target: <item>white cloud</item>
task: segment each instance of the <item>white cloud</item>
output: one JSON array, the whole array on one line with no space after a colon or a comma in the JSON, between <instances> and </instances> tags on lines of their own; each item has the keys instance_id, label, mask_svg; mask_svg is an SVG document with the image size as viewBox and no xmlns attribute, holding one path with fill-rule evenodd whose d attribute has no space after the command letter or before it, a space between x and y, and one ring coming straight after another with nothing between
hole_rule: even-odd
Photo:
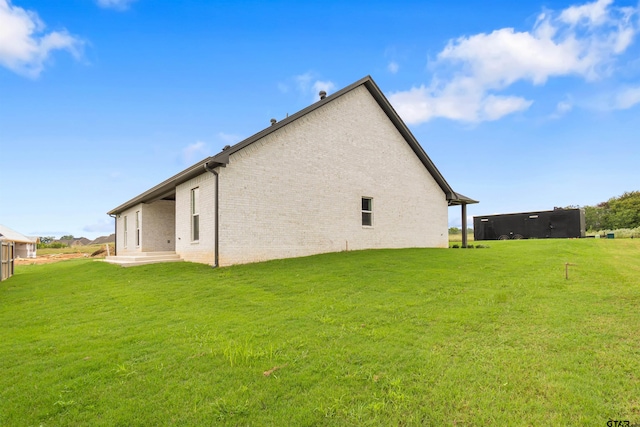
<instances>
[{"instance_id":1,"label":"white cloud","mask_svg":"<svg viewBox=\"0 0 640 427\"><path fill-rule=\"evenodd\" d=\"M560 118L566 114L573 110L574 105L572 101L570 99L566 99L557 103L555 112L551 115L551 119L556 119Z\"/></svg>"},{"instance_id":2,"label":"white cloud","mask_svg":"<svg viewBox=\"0 0 640 427\"><path fill-rule=\"evenodd\" d=\"M104 8L108 8L122 11L128 9L131 3L137 0L96 0L96 2L100 7Z\"/></svg>"},{"instance_id":3,"label":"white cloud","mask_svg":"<svg viewBox=\"0 0 640 427\"><path fill-rule=\"evenodd\" d=\"M409 123L420 123L439 117L470 122L496 120L509 114L526 110L534 102L518 96L502 96L498 94L517 82L523 81L536 85L544 85L549 78L574 75L591 82L612 73L612 66L617 56L625 51L636 36L638 29L637 21L632 19L638 12L633 8L617 8L611 6L612 0L599 0L580 6L573 6L559 13L541 13L531 31L518 32L511 28L503 28L487 34L483 33L451 40L438 55L432 65L436 72L445 73L447 77L441 80L436 73L429 85L390 94L389 98L401 116Z\"/></svg>"},{"instance_id":4,"label":"white cloud","mask_svg":"<svg viewBox=\"0 0 640 427\"><path fill-rule=\"evenodd\" d=\"M615 109L628 109L640 103L640 87L632 87L630 88L626 88L616 94L614 103L613 105Z\"/></svg>"},{"instance_id":5,"label":"white cloud","mask_svg":"<svg viewBox=\"0 0 640 427\"><path fill-rule=\"evenodd\" d=\"M42 72L45 63L49 57L51 52L57 50L67 50L76 58L80 57L83 44L81 40L71 35L65 30L51 32L44 34L45 25L35 12L25 10L11 4L10 0L0 0L0 65L5 67L19 74L34 78Z\"/></svg>"},{"instance_id":6,"label":"white cloud","mask_svg":"<svg viewBox=\"0 0 640 427\"><path fill-rule=\"evenodd\" d=\"M184 164L191 164L208 156L209 151L207 144L201 141L197 141L197 142L190 144L182 150L182 156Z\"/></svg>"},{"instance_id":7,"label":"white cloud","mask_svg":"<svg viewBox=\"0 0 640 427\"><path fill-rule=\"evenodd\" d=\"M323 89L329 95L336 86L333 82L329 81L319 80L314 73L308 72L304 74L295 76L294 79L298 88L299 92L306 96L310 96L312 102L319 101L318 93Z\"/></svg>"},{"instance_id":8,"label":"white cloud","mask_svg":"<svg viewBox=\"0 0 640 427\"><path fill-rule=\"evenodd\" d=\"M329 81L324 81L316 80L313 85L313 89L314 93L319 93L320 91L324 91L328 94L333 90L335 89L335 85L333 82Z\"/></svg>"},{"instance_id":9,"label":"white cloud","mask_svg":"<svg viewBox=\"0 0 640 427\"><path fill-rule=\"evenodd\" d=\"M395 74L399 71L399 64L394 61L392 61L388 64L387 68L390 73Z\"/></svg>"},{"instance_id":10,"label":"white cloud","mask_svg":"<svg viewBox=\"0 0 640 427\"><path fill-rule=\"evenodd\" d=\"M575 25L581 22L585 22L588 24L599 24L607 20L608 16L607 8L614 0L599 0L594 2L578 6L572 6L561 12L559 19L571 25Z\"/></svg>"},{"instance_id":11,"label":"white cloud","mask_svg":"<svg viewBox=\"0 0 640 427\"><path fill-rule=\"evenodd\" d=\"M453 120L468 121L492 121L514 112L526 110L533 102L520 97L491 95L460 85L451 85L436 94L431 89L424 86L413 88L408 91L395 93L390 96L390 100L401 117L408 123L420 123L428 121L436 117L445 117Z\"/></svg>"},{"instance_id":12,"label":"white cloud","mask_svg":"<svg viewBox=\"0 0 640 427\"><path fill-rule=\"evenodd\" d=\"M483 103L481 107L481 114L480 119L490 121L496 120L504 116L519 111L527 110L533 102L520 97L516 97L510 96L506 97L502 96L488 95L483 99Z\"/></svg>"},{"instance_id":13,"label":"white cloud","mask_svg":"<svg viewBox=\"0 0 640 427\"><path fill-rule=\"evenodd\" d=\"M580 101L580 106L583 108L604 112L609 112L619 110L624 110L632 108L640 104L640 86L625 86L604 91L604 90L589 97L586 97Z\"/></svg>"}]
</instances>

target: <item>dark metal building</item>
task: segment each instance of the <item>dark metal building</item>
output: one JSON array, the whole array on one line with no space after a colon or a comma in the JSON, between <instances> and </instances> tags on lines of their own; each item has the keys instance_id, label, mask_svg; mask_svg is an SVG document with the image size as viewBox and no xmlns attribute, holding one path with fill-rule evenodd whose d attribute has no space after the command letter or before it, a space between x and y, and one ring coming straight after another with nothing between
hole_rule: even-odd
<instances>
[{"instance_id":1,"label":"dark metal building","mask_svg":"<svg viewBox=\"0 0 640 427\"><path fill-rule=\"evenodd\" d=\"M585 236L585 218L583 209L562 209L558 208L550 211L481 216L474 216L474 240L498 240L532 238L579 238Z\"/></svg>"}]
</instances>

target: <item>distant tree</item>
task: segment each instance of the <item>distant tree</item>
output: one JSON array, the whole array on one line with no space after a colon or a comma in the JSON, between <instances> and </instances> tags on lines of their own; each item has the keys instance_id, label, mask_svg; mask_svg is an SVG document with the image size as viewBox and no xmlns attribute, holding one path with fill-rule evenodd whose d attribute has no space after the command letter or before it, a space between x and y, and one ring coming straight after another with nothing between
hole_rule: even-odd
<instances>
[{"instance_id":1,"label":"distant tree","mask_svg":"<svg viewBox=\"0 0 640 427\"><path fill-rule=\"evenodd\" d=\"M608 200L609 209L610 223L610 229L629 228L635 228L640 226L640 191L635 191L631 192L626 192L621 196Z\"/></svg>"},{"instance_id":2,"label":"distant tree","mask_svg":"<svg viewBox=\"0 0 640 427\"><path fill-rule=\"evenodd\" d=\"M612 198L595 206L585 206L585 224L587 229L595 231L604 230L610 230L624 228L633 228L640 227L640 191L633 191L631 192L625 192L622 196Z\"/></svg>"},{"instance_id":3,"label":"distant tree","mask_svg":"<svg viewBox=\"0 0 640 427\"><path fill-rule=\"evenodd\" d=\"M44 237L39 237L40 242L43 244L48 244L54 241L55 239L55 237L53 236L46 236Z\"/></svg>"},{"instance_id":4,"label":"distant tree","mask_svg":"<svg viewBox=\"0 0 640 427\"><path fill-rule=\"evenodd\" d=\"M584 206L585 216L585 225L587 230L602 230L607 228L608 222L608 206L602 203L596 206Z\"/></svg>"},{"instance_id":5,"label":"distant tree","mask_svg":"<svg viewBox=\"0 0 640 427\"><path fill-rule=\"evenodd\" d=\"M60 238L60 240L73 240L74 238L74 236L72 235L65 235Z\"/></svg>"},{"instance_id":6,"label":"distant tree","mask_svg":"<svg viewBox=\"0 0 640 427\"><path fill-rule=\"evenodd\" d=\"M458 234L462 231L457 227L450 227L448 231L448 234Z\"/></svg>"}]
</instances>

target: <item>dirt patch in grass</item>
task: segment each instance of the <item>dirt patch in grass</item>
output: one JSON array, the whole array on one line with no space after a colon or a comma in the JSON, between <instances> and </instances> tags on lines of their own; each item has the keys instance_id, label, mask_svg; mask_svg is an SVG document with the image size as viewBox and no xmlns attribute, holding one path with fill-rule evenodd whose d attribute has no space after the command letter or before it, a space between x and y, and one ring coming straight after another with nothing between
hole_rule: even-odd
<instances>
[{"instance_id":1,"label":"dirt patch in grass","mask_svg":"<svg viewBox=\"0 0 640 427\"><path fill-rule=\"evenodd\" d=\"M71 259L86 258L98 259L106 257L106 251L102 253L95 256L85 253L67 253L53 254L38 256L35 258L23 258L15 259L15 265L27 265L46 264L58 262Z\"/></svg>"},{"instance_id":2,"label":"dirt patch in grass","mask_svg":"<svg viewBox=\"0 0 640 427\"><path fill-rule=\"evenodd\" d=\"M47 264L72 259L84 258L99 259L103 258L107 256L106 244L98 244L96 245L75 246L59 248L50 248L38 249L36 258L21 258L15 260L15 265L26 265ZM109 250L111 254L115 253L115 249L113 244L109 244Z\"/></svg>"}]
</instances>

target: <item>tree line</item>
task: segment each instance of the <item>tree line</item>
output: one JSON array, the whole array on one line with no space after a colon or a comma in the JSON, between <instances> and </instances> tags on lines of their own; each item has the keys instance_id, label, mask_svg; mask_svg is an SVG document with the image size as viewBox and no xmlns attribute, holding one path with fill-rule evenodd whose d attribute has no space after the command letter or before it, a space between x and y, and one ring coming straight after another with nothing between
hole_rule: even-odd
<instances>
[{"instance_id":1,"label":"tree line","mask_svg":"<svg viewBox=\"0 0 640 427\"><path fill-rule=\"evenodd\" d=\"M594 231L622 229L632 229L640 227L640 191L626 192L620 196L612 198L605 202L600 203L595 206L583 206L585 213L585 221L586 229Z\"/></svg>"},{"instance_id":2,"label":"tree line","mask_svg":"<svg viewBox=\"0 0 640 427\"><path fill-rule=\"evenodd\" d=\"M60 248L67 247L70 245L62 241L67 240L72 240L76 238L72 235L65 235L58 240L53 236L39 236L39 242L37 245L37 249L54 248Z\"/></svg>"}]
</instances>

